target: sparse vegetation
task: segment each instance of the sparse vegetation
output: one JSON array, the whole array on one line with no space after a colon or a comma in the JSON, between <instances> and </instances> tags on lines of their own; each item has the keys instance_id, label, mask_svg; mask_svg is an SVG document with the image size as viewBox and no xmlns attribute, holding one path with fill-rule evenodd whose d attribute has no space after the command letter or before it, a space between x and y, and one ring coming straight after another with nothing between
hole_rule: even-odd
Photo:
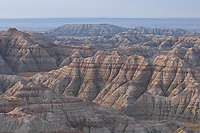
<instances>
[{"instance_id":1,"label":"sparse vegetation","mask_svg":"<svg viewBox=\"0 0 200 133\"><path fill-rule=\"evenodd\" d=\"M38 73L32 72L34 73L30 72L29 72L27 73L19 73L16 75L23 77L25 79L26 79L35 75L36 74Z\"/></svg>"},{"instance_id":2,"label":"sparse vegetation","mask_svg":"<svg viewBox=\"0 0 200 133\"><path fill-rule=\"evenodd\" d=\"M177 133L178 133L184 129L185 129L185 126L183 126L181 127L174 132Z\"/></svg>"},{"instance_id":3,"label":"sparse vegetation","mask_svg":"<svg viewBox=\"0 0 200 133\"><path fill-rule=\"evenodd\" d=\"M12 97L7 97L6 99L12 102L16 102L22 99L20 98L22 97L14 97L10 96Z\"/></svg>"}]
</instances>

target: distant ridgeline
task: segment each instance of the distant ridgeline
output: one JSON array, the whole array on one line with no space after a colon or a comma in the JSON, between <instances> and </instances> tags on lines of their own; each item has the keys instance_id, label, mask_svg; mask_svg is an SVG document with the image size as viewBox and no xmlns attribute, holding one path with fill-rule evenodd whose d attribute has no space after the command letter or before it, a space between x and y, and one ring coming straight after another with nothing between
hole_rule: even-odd
<instances>
[{"instance_id":1,"label":"distant ridgeline","mask_svg":"<svg viewBox=\"0 0 200 133\"><path fill-rule=\"evenodd\" d=\"M32 18L28 19L0 19L0 30L6 30L9 28L14 27L22 31L26 30L39 31L46 31L57 28L58 27L65 24L110 24L124 27L128 28L132 28L140 26L151 28L158 27L156 28L165 29L169 29L178 28L187 30L191 31L192 30L199 32L200 32L199 23L200 23L200 19L198 18L162 18L157 19L153 18L39 18L37 19Z\"/></svg>"},{"instance_id":2,"label":"distant ridgeline","mask_svg":"<svg viewBox=\"0 0 200 133\"><path fill-rule=\"evenodd\" d=\"M130 28L126 28L118 26L107 24L67 24L60 27L50 31L49 34L57 36L69 36L80 37L99 36L108 35L112 35L124 32L131 31L140 32L138 33L145 34L162 35L171 36L175 35L182 36L200 36L200 33L198 33L194 31L189 31L181 29L176 29L178 28L172 29L162 29L156 28L150 29L142 27Z\"/></svg>"}]
</instances>

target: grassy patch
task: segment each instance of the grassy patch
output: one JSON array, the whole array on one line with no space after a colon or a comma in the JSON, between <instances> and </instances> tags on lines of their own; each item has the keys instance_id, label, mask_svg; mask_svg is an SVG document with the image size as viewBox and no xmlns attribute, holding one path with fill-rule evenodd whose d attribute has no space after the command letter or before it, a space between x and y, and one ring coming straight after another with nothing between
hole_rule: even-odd
<instances>
[{"instance_id":1,"label":"grassy patch","mask_svg":"<svg viewBox=\"0 0 200 133\"><path fill-rule=\"evenodd\" d=\"M29 72L27 73L19 73L16 75L23 77L25 79L26 79L35 75L36 74L38 73L33 72Z\"/></svg>"},{"instance_id":2,"label":"grassy patch","mask_svg":"<svg viewBox=\"0 0 200 133\"><path fill-rule=\"evenodd\" d=\"M178 133L184 129L186 128L183 126L181 127L174 132L177 133Z\"/></svg>"}]
</instances>

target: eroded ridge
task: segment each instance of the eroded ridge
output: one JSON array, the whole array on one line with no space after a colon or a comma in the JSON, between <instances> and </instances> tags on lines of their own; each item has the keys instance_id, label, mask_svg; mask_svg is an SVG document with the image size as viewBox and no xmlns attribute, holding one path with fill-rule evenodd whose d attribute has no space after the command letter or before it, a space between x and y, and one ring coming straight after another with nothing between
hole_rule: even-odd
<instances>
[{"instance_id":1,"label":"eroded ridge","mask_svg":"<svg viewBox=\"0 0 200 133\"><path fill-rule=\"evenodd\" d=\"M98 104L90 102L83 101L77 98L70 96L66 96L59 94L57 94L49 88L41 83L35 84L31 82L27 83L23 83L19 80L13 87L9 89L1 96L0 103L0 128L0 132L13 132L18 133L22 132L26 133L35 132L64 132L68 133L89 132L99 132L97 133L106 132L110 133L113 132L138 132L161 131L158 127L162 127L166 131L174 131L181 126L180 125L168 122L169 123L162 123L162 122L158 125L149 124L135 120L133 117L129 117L124 114L117 111L108 106Z\"/></svg>"}]
</instances>

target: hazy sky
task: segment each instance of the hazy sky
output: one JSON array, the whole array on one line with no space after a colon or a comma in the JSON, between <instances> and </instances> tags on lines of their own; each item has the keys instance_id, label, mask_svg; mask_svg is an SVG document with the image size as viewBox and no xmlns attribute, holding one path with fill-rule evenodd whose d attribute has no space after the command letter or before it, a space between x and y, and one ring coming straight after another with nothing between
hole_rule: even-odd
<instances>
[{"instance_id":1,"label":"hazy sky","mask_svg":"<svg viewBox=\"0 0 200 133\"><path fill-rule=\"evenodd\" d=\"M88 18L92 17L93 18L200 18L200 0L0 0L0 18L75 18L79 17Z\"/></svg>"}]
</instances>

